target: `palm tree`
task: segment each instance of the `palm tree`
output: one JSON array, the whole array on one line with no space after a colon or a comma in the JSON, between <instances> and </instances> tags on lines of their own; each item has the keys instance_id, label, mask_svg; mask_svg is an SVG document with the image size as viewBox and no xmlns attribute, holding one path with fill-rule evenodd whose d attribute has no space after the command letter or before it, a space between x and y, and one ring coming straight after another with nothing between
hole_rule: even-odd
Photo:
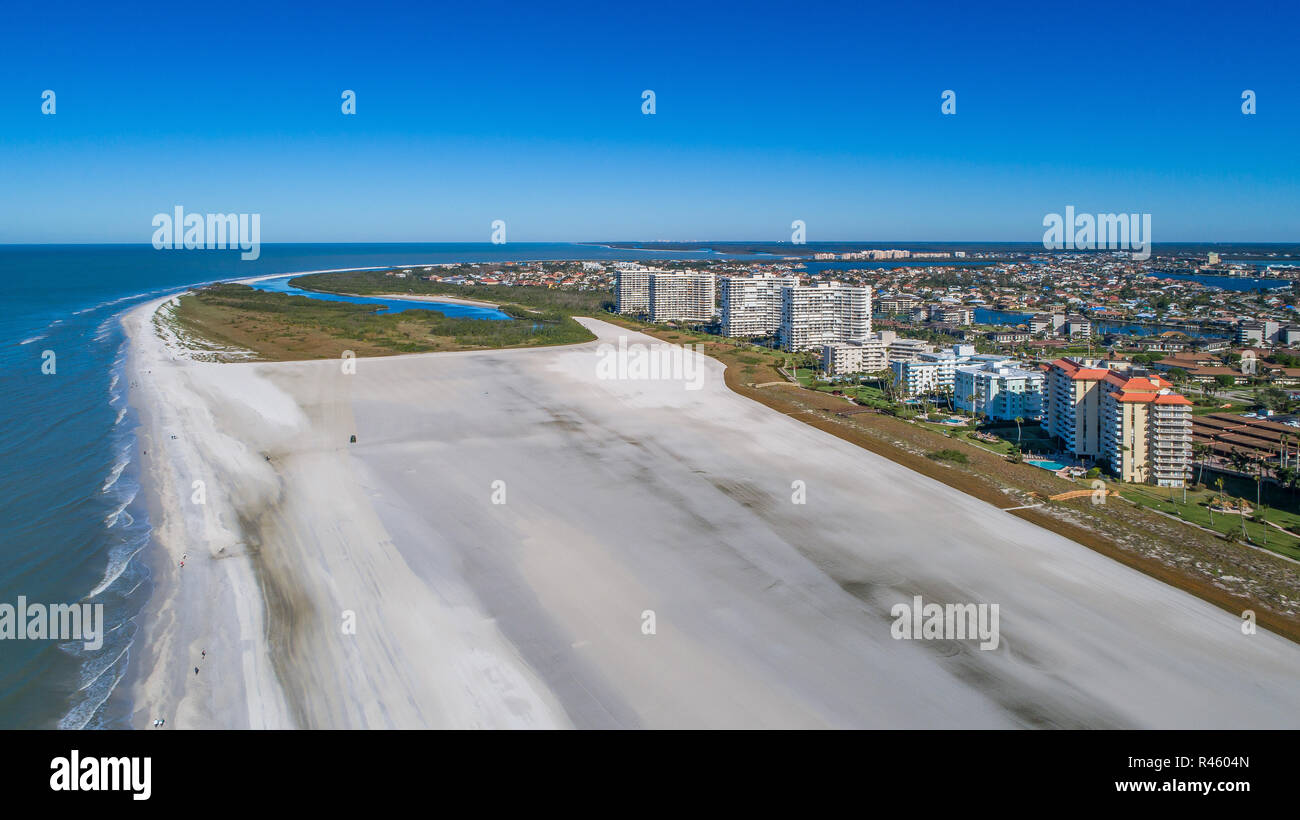
<instances>
[{"instance_id":1,"label":"palm tree","mask_svg":"<svg viewBox=\"0 0 1300 820\"><path fill-rule=\"evenodd\" d=\"M1297 490L1300 486L1300 469L1293 467L1288 467L1289 474L1285 481L1285 487L1293 491Z\"/></svg>"},{"instance_id":2,"label":"palm tree","mask_svg":"<svg viewBox=\"0 0 1300 820\"><path fill-rule=\"evenodd\" d=\"M1234 469L1242 473L1246 473L1250 458L1244 453L1235 449L1229 453L1229 459Z\"/></svg>"},{"instance_id":3,"label":"palm tree","mask_svg":"<svg viewBox=\"0 0 1300 820\"><path fill-rule=\"evenodd\" d=\"M1262 457L1258 457L1254 460L1257 468L1257 473L1256 477L1257 481L1257 507L1261 507L1261 492L1264 469L1264 460Z\"/></svg>"},{"instance_id":4,"label":"palm tree","mask_svg":"<svg viewBox=\"0 0 1300 820\"><path fill-rule=\"evenodd\" d=\"M1017 416L1014 420L1017 426L1017 444L1021 443L1021 425L1024 421L1023 417Z\"/></svg>"},{"instance_id":5,"label":"palm tree","mask_svg":"<svg viewBox=\"0 0 1300 820\"><path fill-rule=\"evenodd\" d=\"M1198 443L1194 443L1192 448L1194 457L1199 460L1198 466L1199 468L1197 484L1201 484L1203 479L1204 462L1209 453L1209 445Z\"/></svg>"},{"instance_id":6,"label":"palm tree","mask_svg":"<svg viewBox=\"0 0 1300 820\"><path fill-rule=\"evenodd\" d=\"M1296 471L1292 468L1288 466L1280 467L1275 470L1275 479L1278 487L1285 490L1292 488Z\"/></svg>"},{"instance_id":7,"label":"palm tree","mask_svg":"<svg viewBox=\"0 0 1300 820\"><path fill-rule=\"evenodd\" d=\"M896 380L896 375L892 369L888 369L880 372L880 379L884 389L887 399L892 402L896 400L895 388Z\"/></svg>"}]
</instances>

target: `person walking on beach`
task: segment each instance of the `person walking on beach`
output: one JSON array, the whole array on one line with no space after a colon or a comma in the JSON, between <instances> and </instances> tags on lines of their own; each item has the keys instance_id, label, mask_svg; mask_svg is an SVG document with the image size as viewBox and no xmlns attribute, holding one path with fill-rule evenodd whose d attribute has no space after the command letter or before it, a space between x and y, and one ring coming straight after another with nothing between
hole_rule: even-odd
<instances>
[{"instance_id":1,"label":"person walking on beach","mask_svg":"<svg viewBox=\"0 0 1300 820\"><path fill-rule=\"evenodd\" d=\"M206 655L206 651L204 648L201 652L201 658L204 658L205 660Z\"/></svg>"},{"instance_id":2,"label":"person walking on beach","mask_svg":"<svg viewBox=\"0 0 1300 820\"><path fill-rule=\"evenodd\" d=\"M196 666L194 669L196 676L199 674L199 668Z\"/></svg>"}]
</instances>

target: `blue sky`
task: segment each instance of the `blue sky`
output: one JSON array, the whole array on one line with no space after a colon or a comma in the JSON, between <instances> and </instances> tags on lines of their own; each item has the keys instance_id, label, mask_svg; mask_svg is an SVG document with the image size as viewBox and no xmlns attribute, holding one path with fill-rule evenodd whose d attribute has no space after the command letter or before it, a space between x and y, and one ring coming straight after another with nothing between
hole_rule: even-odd
<instances>
[{"instance_id":1,"label":"blue sky","mask_svg":"<svg viewBox=\"0 0 1300 820\"><path fill-rule=\"evenodd\" d=\"M0 242L149 242L152 216L181 204L187 211L261 213L263 241L488 241L490 221L503 218L514 241L653 239L789 240L791 220L805 220L808 240L1039 241L1044 213L1064 211L1151 213L1155 241L1300 241L1300 71L1295 70L1293 38L1300 13L1283 3L1074 4L952 3L709 3L684 3L301 4L269 9L266 3L11 4L0 37ZM1240 110L1243 89L1258 93L1258 114L1245 117ZM357 91L358 114L340 113L342 90ZM957 115L939 113L944 89L957 91ZM57 92L57 114L41 115L41 91ZM641 114L642 90L657 92L657 114Z\"/></svg>"}]
</instances>

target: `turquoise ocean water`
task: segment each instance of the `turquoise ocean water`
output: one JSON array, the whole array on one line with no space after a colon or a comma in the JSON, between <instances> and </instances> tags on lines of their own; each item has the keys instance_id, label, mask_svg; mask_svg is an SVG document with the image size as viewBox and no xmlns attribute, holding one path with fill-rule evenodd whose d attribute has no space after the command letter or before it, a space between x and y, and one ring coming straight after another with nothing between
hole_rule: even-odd
<instances>
[{"instance_id":1,"label":"turquoise ocean water","mask_svg":"<svg viewBox=\"0 0 1300 820\"><path fill-rule=\"evenodd\" d=\"M111 728L124 726L131 707L121 684L129 669L136 620L152 593L146 551L151 529L135 463L134 412L128 405L122 369L127 348L119 317L139 302L199 283L277 273L441 262L555 259L681 259L684 255L615 250L591 245L513 243L504 245L483 244L265 245L258 261L240 261L238 250L158 251L149 246L0 246L0 285L6 298L0 314L0 584L0 602L16 606L19 598L46 604L103 603L107 633L102 648L88 652L80 644L46 640L0 640L0 728ZM42 365L52 354L56 372L42 373ZM474 315L479 308L448 308Z\"/></svg>"}]
</instances>

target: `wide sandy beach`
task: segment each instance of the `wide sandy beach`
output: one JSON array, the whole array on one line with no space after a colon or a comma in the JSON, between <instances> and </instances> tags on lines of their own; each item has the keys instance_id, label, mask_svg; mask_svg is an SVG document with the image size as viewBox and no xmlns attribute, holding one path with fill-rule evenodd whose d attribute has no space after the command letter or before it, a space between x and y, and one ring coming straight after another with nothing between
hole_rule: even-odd
<instances>
[{"instance_id":1,"label":"wide sandy beach","mask_svg":"<svg viewBox=\"0 0 1300 820\"><path fill-rule=\"evenodd\" d=\"M703 387L689 390L692 379L603 378L601 343L659 343L597 320L584 320L601 342L549 349L433 354L357 360L352 374L338 361L226 364L189 361L153 325L155 302L128 314L134 401L146 410L142 438L155 505L156 594L140 640L146 651L134 692L137 727L166 716L169 727L1298 727L1300 717L1300 646L1263 631L1245 636L1238 618L1012 515L728 391L719 363L699 357ZM927 602L999 605L1000 645L986 652L973 641L893 639L891 608L919 595Z\"/></svg>"}]
</instances>

